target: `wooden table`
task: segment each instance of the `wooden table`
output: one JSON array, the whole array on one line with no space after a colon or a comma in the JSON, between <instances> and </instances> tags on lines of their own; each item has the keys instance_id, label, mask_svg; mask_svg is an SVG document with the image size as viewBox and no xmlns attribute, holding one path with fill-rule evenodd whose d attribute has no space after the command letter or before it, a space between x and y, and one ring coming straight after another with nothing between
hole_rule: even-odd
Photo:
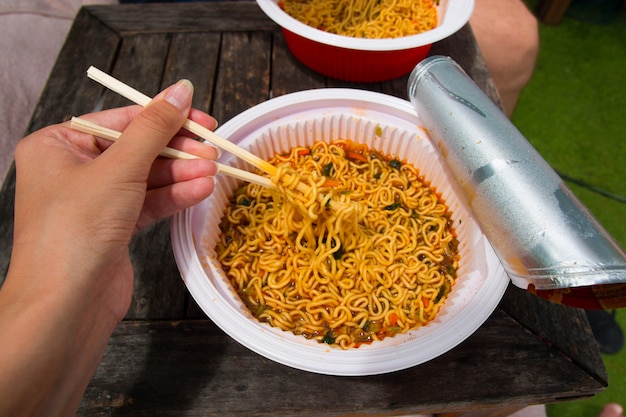
<instances>
[{"instance_id":1,"label":"wooden table","mask_svg":"<svg viewBox=\"0 0 626 417\"><path fill-rule=\"evenodd\" d=\"M536 12L540 20L545 24L554 26L559 24L561 20L567 11L573 0L540 0L536 8Z\"/></svg>"},{"instance_id":2,"label":"wooden table","mask_svg":"<svg viewBox=\"0 0 626 417\"><path fill-rule=\"evenodd\" d=\"M171 250L167 220L136 236L131 247L136 275L134 296L129 312L112 337L103 360L87 390L78 414L82 416L393 416L424 413L503 416L529 404L549 403L591 396L607 387L607 375L583 311L551 304L511 285L495 312L479 330L457 348L425 364L401 372L371 377L332 377L300 371L269 361L235 342L207 319L189 296L181 280ZM278 28L251 2L214 3L210 2L88 7L80 10L29 126L30 131L88 112L102 104L105 108L126 104L125 100L105 90L84 75L91 64L151 95L182 77L192 80L196 88L194 106L212 114L222 123L248 108L276 96L304 89L327 87L351 87L380 91L406 99L406 77L376 84L350 84L326 78L307 69L292 57ZM433 46L432 53L452 56L495 101L498 97L468 25L452 37ZM0 196L0 280L6 275L11 248L15 172L11 170Z\"/></svg>"}]
</instances>

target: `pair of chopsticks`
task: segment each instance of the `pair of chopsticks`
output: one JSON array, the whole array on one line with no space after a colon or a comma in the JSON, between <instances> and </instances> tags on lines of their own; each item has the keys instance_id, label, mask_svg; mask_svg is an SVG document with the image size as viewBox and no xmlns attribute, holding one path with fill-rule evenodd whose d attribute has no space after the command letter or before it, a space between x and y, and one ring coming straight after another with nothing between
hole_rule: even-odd
<instances>
[{"instance_id":1,"label":"pair of chopsticks","mask_svg":"<svg viewBox=\"0 0 626 417\"><path fill-rule=\"evenodd\" d=\"M92 122L77 117L73 117L70 123L70 127L75 130L94 135L107 140L114 141L118 140L122 133L118 131L100 126ZM217 168L217 172L238 179L270 188L275 187L275 184L268 178L243 170L219 163L214 161ZM162 156L174 159L197 159L201 157L173 148L167 147L159 154Z\"/></svg>"},{"instance_id":2,"label":"pair of chopsticks","mask_svg":"<svg viewBox=\"0 0 626 417\"><path fill-rule=\"evenodd\" d=\"M273 177L277 174L277 168L266 161L211 131L194 121L188 119L184 122L183 127L211 144L236 156L261 170ZM93 66L86 71L88 77L131 101L144 107L148 105L152 99L146 95L136 90ZM268 178L221 164L216 163L219 172L233 177L242 180L268 187L275 187L274 183ZM78 118L73 118L71 127L112 141L118 139L121 133L94 124ZM196 156L171 148L166 148L162 153L165 157L176 158L188 158ZM312 189L306 184L300 181L295 188L300 192L306 194ZM329 201L330 210L338 210L338 202ZM323 195L317 198L322 199Z\"/></svg>"},{"instance_id":3,"label":"pair of chopsticks","mask_svg":"<svg viewBox=\"0 0 626 417\"><path fill-rule=\"evenodd\" d=\"M184 128L216 146L230 152L271 175L276 175L277 168L253 154L225 139L220 137L210 130L191 120L187 119L184 124ZM136 90L95 67L91 66L87 72L88 77L131 101L144 107L148 105L152 99L146 95ZM97 136L115 142L121 136L121 132L106 128L77 117L72 117L70 125L72 129ZM274 183L268 178L246 171L215 162L218 172L241 180L267 187L275 187ZM177 159L194 159L200 157L172 148L167 147L161 152L161 156Z\"/></svg>"}]
</instances>

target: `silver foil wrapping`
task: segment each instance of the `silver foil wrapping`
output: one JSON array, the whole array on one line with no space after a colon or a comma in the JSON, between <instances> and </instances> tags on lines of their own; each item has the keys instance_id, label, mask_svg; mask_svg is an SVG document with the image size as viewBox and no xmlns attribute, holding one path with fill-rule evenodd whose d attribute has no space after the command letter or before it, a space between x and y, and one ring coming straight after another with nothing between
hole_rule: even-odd
<instances>
[{"instance_id":1,"label":"silver foil wrapping","mask_svg":"<svg viewBox=\"0 0 626 417\"><path fill-rule=\"evenodd\" d=\"M476 85L451 58L436 56L422 61L410 75L408 87L409 98L458 182L468 203L514 284L527 289L531 283L537 289L569 288L626 282L626 257L623 250L568 188L557 174L501 111Z\"/></svg>"}]
</instances>

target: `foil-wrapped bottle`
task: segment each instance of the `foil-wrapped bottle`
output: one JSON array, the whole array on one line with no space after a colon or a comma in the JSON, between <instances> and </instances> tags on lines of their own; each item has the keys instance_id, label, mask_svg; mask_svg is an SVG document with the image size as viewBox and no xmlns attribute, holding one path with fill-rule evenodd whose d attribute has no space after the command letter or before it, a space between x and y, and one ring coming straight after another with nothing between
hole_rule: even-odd
<instances>
[{"instance_id":1,"label":"foil-wrapped bottle","mask_svg":"<svg viewBox=\"0 0 626 417\"><path fill-rule=\"evenodd\" d=\"M409 76L408 93L410 100L459 184L469 205L512 281L516 286L556 298L557 302L573 288L596 289L612 290L611 296L594 296L602 301L596 305L573 305L594 308L624 307L626 303L626 257L623 250L586 208L573 194L558 175L494 103L465 73L458 64L448 57L434 56L422 61ZM614 304L607 303L607 299L614 299Z\"/></svg>"}]
</instances>

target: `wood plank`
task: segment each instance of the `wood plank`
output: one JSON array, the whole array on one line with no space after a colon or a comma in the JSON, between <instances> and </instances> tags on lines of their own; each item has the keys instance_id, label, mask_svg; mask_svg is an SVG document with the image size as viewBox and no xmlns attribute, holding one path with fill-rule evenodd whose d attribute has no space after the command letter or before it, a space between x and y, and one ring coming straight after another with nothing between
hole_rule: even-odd
<instances>
[{"instance_id":1,"label":"wood plank","mask_svg":"<svg viewBox=\"0 0 626 417\"><path fill-rule=\"evenodd\" d=\"M271 46L272 38L271 33L257 32L228 32L222 34L222 43L215 92L215 97L211 113L216 117L220 124L224 124L233 117L257 104L269 99L270 80Z\"/></svg>"},{"instance_id":2,"label":"wood plank","mask_svg":"<svg viewBox=\"0 0 626 417\"><path fill-rule=\"evenodd\" d=\"M269 97L277 97L282 95L299 91L326 87L326 78L320 74L310 70L306 66L296 59L288 48L284 37L281 32L274 32L273 37L272 52L271 92Z\"/></svg>"},{"instance_id":3,"label":"wood plank","mask_svg":"<svg viewBox=\"0 0 626 417\"><path fill-rule=\"evenodd\" d=\"M408 80L409 74L408 74L401 77L391 80L386 81L381 83L381 92L390 95L406 100L408 100L407 88L408 84Z\"/></svg>"},{"instance_id":4,"label":"wood plank","mask_svg":"<svg viewBox=\"0 0 626 417\"><path fill-rule=\"evenodd\" d=\"M35 110L28 131L34 131L53 123L57 123L67 120L73 116L90 112L97 103L101 93L98 88L93 88L93 82L86 77L86 71L90 65L95 65L106 71L112 64L121 39L117 34L101 23L93 20L92 16L85 10L81 9L67 39L80 38L81 42L66 42L59 55Z\"/></svg>"},{"instance_id":5,"label":"wood plank","mask_svg":"<svg viewBox=\"0 0 626 417\"><path fill-rule=\"evenodd\" d=\"M540 338L550 341L551 345L596 379L604 386L608 386L608 376L586 316L584 310L556 304L537 297L524 290L516 287L511 284L507 290L500 304L500 308L516 320L523 324L528 331Z\"/></svg>"},{"instance_id":6,"label":"wood plank","mask_svg":"<svg viewBox=\"0 0 626 417\"><path fill-rule=\"evenodd\" d=\"M120 5L115 8L104 6L88 6L89 11L112 28L121 34L126 35L163 32L176 33L200 32L257 31L275 30L279 27L263 13L254 1L219 2L197 2L169 4L165 6L157 3L147 4L128 4ZM163 13L166 7L167 12Z\"/></svg>"},{"instance_id":7,"label":"wood plank","mask_svg":"<svg viewBox=\"0 0 626 417\"><path fill-rule=\"evenodd\" d=\"M170 34L143 34L124 37L119 50L117 58L110 74L114 77L148 96L153 97L161 91L163 73L166 65L171 39ZM104 95L104 102L103 106L105 109L118 107L133 104L129 100L107 89Z\"/></svg>"},{"instance_id":8,"label":"wood plank","mask_svg":"<svg viewBox=\"0 0 626 417\"><path fill-rule=\"evenodd\" d=\"M179 319L185 317L186 303L186 288L180 276L172 251L169 230L169 219L164 219L134 236L130 246L131 258L134 270L134 287L133 296L130 307L125 317L126 320L145 319Z\"/></svg>"},{"instance_id":9,"label":"wood plank","mask_svg":"<svg viewBox=\"0 0 626 417\"><path fill-rule=\"evenodd\" d=\"M162 81L161 90L183 78L189 79L194 85L194 94L192 106L208 113L211 107L215 86L215 81L219 59L219 52L221 37L220 33L207 32L197 33L173 34Z\"/></svg>"},{"instance_id":10,"label":"wood plank","mask_svg":"<svg viewBox=\"0 0 626 417\"><path fill-rule=\"evenodd\" d=\"M134 416L218 415L223 416L346 416L358 412L360 416L405 415L420 412L458 412L469 409L486 409L490 407L517 407L532 403L545 403L563 400L564 395L580 396L591 395L602 387L599 383L539 338L531 337L503 312L495 312L488 326L483 326L460 346L438 358L422 365L388 375L361 377L339 377L319 375L290 368L267 360L237 343L224 334L209 321L159 322L123 322L117 329L81 405L79 416L91 416L107 413ZM455 390L448 387L451 380L455 380Z\"/></svg>"}]
</instances>

